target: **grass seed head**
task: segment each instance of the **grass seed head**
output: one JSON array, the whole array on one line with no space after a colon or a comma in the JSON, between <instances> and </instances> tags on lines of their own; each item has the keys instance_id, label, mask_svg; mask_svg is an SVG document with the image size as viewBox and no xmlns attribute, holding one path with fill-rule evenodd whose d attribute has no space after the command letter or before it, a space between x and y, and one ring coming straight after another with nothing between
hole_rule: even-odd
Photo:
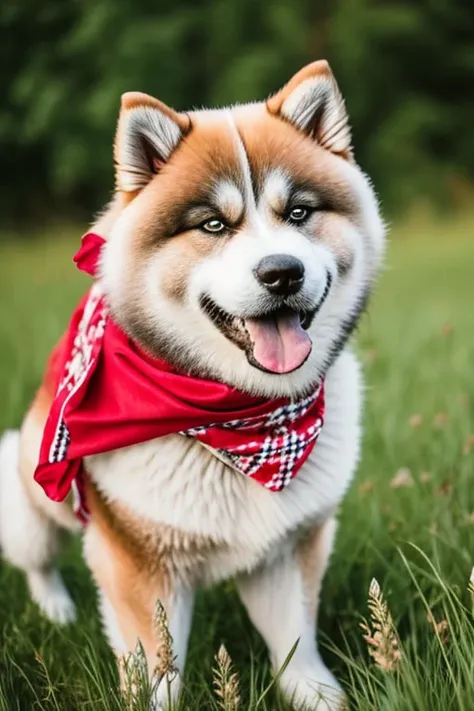
<instances>
[{"instance_id":1,"label":"grass seed head","mask_svg":"<svg viewBox=\"0 0 474 711\"><path fill-rule=\"evenodd\" d=\"M164 607L160 600L157 600L153 618L153 626L157 644L156 651L156 662L154 672L160 679L166 675L171 676L178 674L178 670L176 664L176 659L173 653L173 640L169 630L168 616Z\"/></svg>"},{"instance_id":2,"label":"grass seed head","mask_svg":"<svg viewBox=\"0 0 474 711\"><path fill-rule=\"evenodd\" d=\"M468 589L472 596L473 595L474 597L474 566L471 570L468 586Z\"/></svg>"},{"instance_id":3,"label":"grass seed head","mask_svg":"<svg viewBox=\"0 0 474 711\"><path fill-rule=\"evenodd\" d=\"M413 477L410 470L407 468L400 468L392 479L390 483L391 488L413 487L414 483Z\"/></svg>"},{"instance_id":4,"label":"grass seed head","mask_svg":"<svg viewBox=\"0 0 474 711\"><path fill-rule=\"evenodd\" d=\"M439 412L434 416L433 421L433 427L437 429L441 429L445 427L448 421L449 417L448 413L446 412Z\"/></svg>"},{"instance_id":5,"label":"grass seed head","mask_svg":"<svg viewBox=\"0 0 474 711\"><path fill-rule=\"evenodd\" d=\"M362 622L361 627L364 632L364 639L368 646L368 651L377 666L385 672L392 672L399 668L401 661L401 655L398 637L394 623L378 582L374 577L369 588L368 604L370 615L370 625Z\"/></svg>"},{"instance_id":6,"label":"grass seed head","mask_svg":"<svg viewBox=\"0 0 474 711\"><path fill-rule=\"evenodd\" d=\"M224 644L221 644L218 652L215 657L216 665L213 670L214 674L213 684L220 708L224 711L238 711L240 704L240 699L239 680L237 674L233 669L232 660Z\"/></svg>"},{"instance_id":7,"label":"grass seed head","mask_svg":"<svg viewBox=\"0 0 474 711\"><path fill-rule=\"evenodd\" d=\"M470 434L465 441L463 447L463 453L467 455L468 454L473 450L474 450L474 434Z\"/></svg>"},{"instance_id":8,"label":"grass seed head","mask_svg":"<svg viewBox=\"0 0 474 711\"><path fill-rule=\"evenodd\" d=\"M368 493L372 491L374 489L374 485L373 481L369 480L364 480L366 481L362 482L359 488L359 492L362 494Z\"/></svg>"},{"instance_id":9,"label":"grass seed head","mask_svg":"<svg viewBox=\"0 0 474 711\"><path fill-rule=\"evenodd\" d=\"M427 615L428 621L432 627L440 642L443 646L447 646L449 635L449 624L447 620L443 619L438 622L430 610Z\"/></svg>"},{"instance_id":10,"label":"grass seed head","mask_svg":"<svg viewBox=\"0 0 474 711\"><path fill-rule=\"evenodd\" d=\"M415 413L410 416L409 421L409 426L414 429L420 427L423 423L424 419L422 415L418 413Z\"/></svg>"},{"instance_id":11,"label":"grass seed head","mask_svg":"<svg viewBox=\"0 0 474 711\"><path fill-rule=\"evenodd\" d=\"M122 682L122 691L125 707L129 711L136 709L141 690L146 689L148 681L148 668L146 656L143 646L138 639L135 650L127 655L122 657L119 662Z\"/></svg>"}]
</instances>

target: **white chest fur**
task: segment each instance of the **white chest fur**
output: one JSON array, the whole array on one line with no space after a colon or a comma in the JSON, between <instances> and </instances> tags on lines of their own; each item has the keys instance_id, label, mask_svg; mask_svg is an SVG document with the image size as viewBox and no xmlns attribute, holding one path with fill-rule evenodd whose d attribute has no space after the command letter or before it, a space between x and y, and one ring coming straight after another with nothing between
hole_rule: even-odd
<instances>
[{"instance_id":1,"label":"white chest fur","mask_svg":"<svg viewBox=\"0 0 474 711\"><path fill-rule=\"evenodd\" d=\"M284 491L275 493L229 468L195 440L181 435L168 436L86 459L86 467L101 492L110 500L124 504L138 517L170 526L188 534L202 536L216 544L216 551L204 567L203 576L206 581L227 577L243 569L251 569L264 559L276 554L292 534L304 525L324 520L340 502L349 484L358 460L360 433L361 383L359 365L351 352L344 351L328 372L326 383L326 410L324 427L313 452L297 476Z\"/></svg>"}]
</instances>

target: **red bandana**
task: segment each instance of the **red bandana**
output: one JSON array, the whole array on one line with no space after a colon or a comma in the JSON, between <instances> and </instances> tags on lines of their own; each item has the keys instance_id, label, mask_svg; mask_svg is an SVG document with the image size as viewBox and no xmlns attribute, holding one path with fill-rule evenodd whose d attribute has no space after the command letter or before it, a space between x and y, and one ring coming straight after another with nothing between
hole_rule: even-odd
<instances>
[{"instance_id":1,"label":"red bandana","mask_svg":"<svg viewBox=\"0 0 474 711\"><path fill-rule=\"evenodd\" d=\"M237 471L254 479L271 491L280 491L289 484L311 452L322 428L324 412L324 389L322 384L308 397L297 400L286 398L269 400L242 393L220 382L195 378L178 372L168 364L147 354L119 328L107 313L107 307L101 287L96 283L85 296L74 313L67 331L51 355L48 367L58 387L45 426L35 478L51 500L62 501L73 488L76 511L83 521L88 520L82 485L83 458L175 433L196 438ZM87 234L75 259L79 268L94 275L103 240L99 235Z\"/></svg>"}]
</instances>

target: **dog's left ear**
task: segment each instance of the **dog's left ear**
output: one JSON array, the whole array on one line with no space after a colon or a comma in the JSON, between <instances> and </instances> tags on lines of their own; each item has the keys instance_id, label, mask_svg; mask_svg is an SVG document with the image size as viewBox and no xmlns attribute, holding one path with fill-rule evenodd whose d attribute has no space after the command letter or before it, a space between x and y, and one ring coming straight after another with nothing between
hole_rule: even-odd
<instances>
[{"instance_id":1,"label":"dog's left ear","mask_svg":"<svg viewBox=\"0 0 474 711\"><path fill-rule=\"evenodd\" d=\"M267 109L272 115L279 116L292 124L297 128L314 138L322 147L345 158L350 158L352 154L351 143L351 134L348 117L342 96L327 61L322 60L313 63L303 68L276 94L267 101Z\"/></svg>"},{"instance_id":2,"label":"dog's left ear","mask_svg":"<svg viewBox=\"0 0 474 711\"><path fill-rule=\"evenodd\" d=\"M128 92L122 96L121 108L115 141L114 152L117 190L130 193L138 191L145 187L167 161L182 139L191 130L191 123L188 115L179 113L149 95L138 92Z\"/></svg>"}]
</instances>

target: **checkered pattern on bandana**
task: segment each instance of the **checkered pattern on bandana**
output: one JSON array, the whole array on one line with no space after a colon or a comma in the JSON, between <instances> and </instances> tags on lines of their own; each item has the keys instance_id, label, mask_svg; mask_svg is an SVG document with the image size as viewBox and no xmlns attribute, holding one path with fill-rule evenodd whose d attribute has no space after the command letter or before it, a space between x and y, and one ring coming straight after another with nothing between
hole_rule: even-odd
<instances>
[{"instance_id":1,"label":"checkered pattern on bandana","mask_svg":"<svg viewBox=\"0 0 474 711\"><path fill-rule=\"evenodd\" d=\"M81 386L95 358L103 335L106 321L106 310L101 289L95 284L91 289L84 311L77 327L70 355L65 364L63 376L58 385L56 398L62 397L63 402L58 420L54 437L50 447L49 458L50 463L61 462L66 458L71 439L69 430L64 419L64 412L70 400Z\"/></svg>"},{"instance_id":2,"label":"checkered pattern on bandana","mask_svg":"<svg viewBox=\"0 0 474 711\"><path fill-rule=\"evenodd\" d=\"M282 491L295 476L312 451L323 425L324 411L324 383L320 384L308 397L292 400L284 397L270 400L239 391L222 382L194 377L177 371L168 363L145 352L109 317L105 295L98 282L82 298L73 313L67 329L50 356L45 376L46 392L54 392L44 429L39 458L34 478L52 501L63 501L72 491L79 517L86 523L88 514L84 491L85 458L177 433L194 437L232 468L272 491ZM91 232L76 257L79 268L84 260L84 270L93 274L99 257L97 250L105 241Z\"/></svg>"},{"instance_id":3,"label":"checkered pattern on bandana","mask_svg":"<svg viewBox=\"0 0 474 711\"><path fill-rule=\"evenodd\" d=\"M284 404L271 412L257 417L245 419L237 419L222 423L218 423L186 430L181 433L194 437L211 449L215 449L216 455L242 474L255 479L272 491L280 491L288 485L310 453L323 427L324 399L323 387L319 386L315 392L306 398ZM220 443L219 447L212 446L218 439ZM222 447L222 440L226 440L226 444Z\"/></svg>"}]
</instances>

